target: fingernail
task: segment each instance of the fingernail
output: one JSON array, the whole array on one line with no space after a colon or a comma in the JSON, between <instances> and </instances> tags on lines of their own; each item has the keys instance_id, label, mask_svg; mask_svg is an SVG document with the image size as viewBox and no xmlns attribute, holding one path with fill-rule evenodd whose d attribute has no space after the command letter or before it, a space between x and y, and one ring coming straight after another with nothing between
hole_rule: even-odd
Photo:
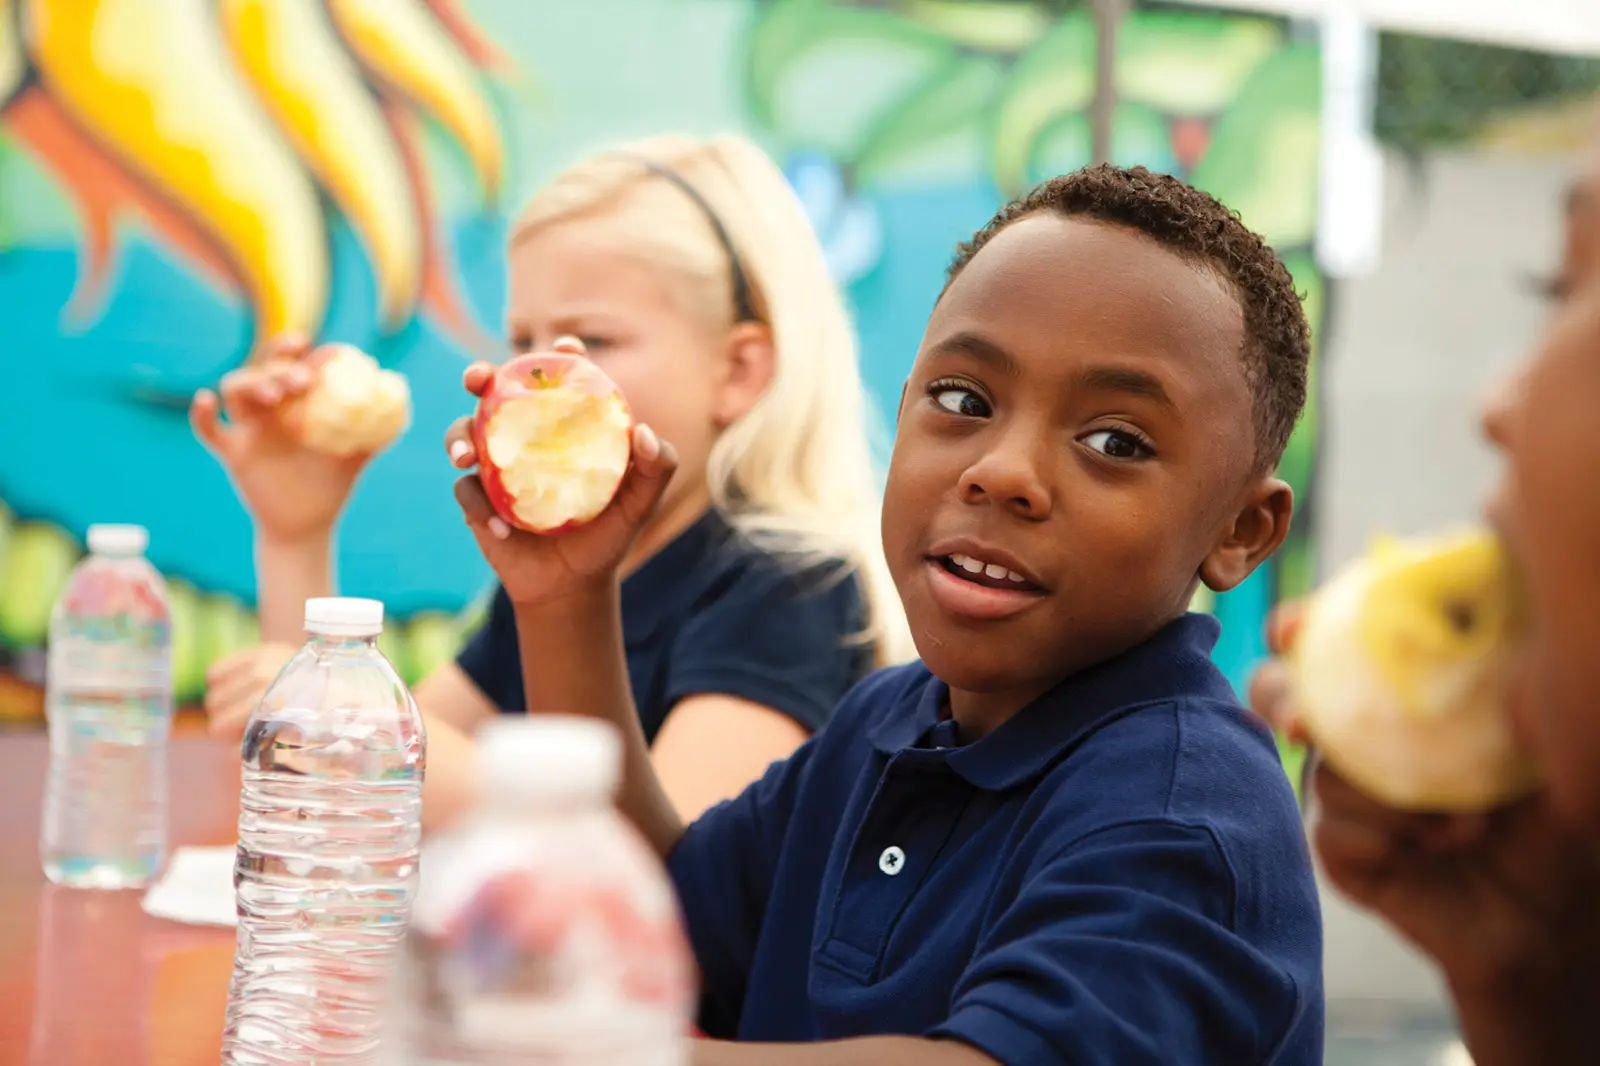
<instances>
[{"instance_id":1,"label":"fingernail","mask_svg":"<svg viewBox=\"0 0 1600 1066\"><path fill-rule=\"evenodd\" d=\"M652 429L646 424L640 423L637 427L635 435L635 445L642 458L649 461L654 459L660 454L660 443L659 439Z\"/></svg>"},{"instance_id":2,"label":"fingernail","mask_svg":"<svg viewBox=\"0 0 1600 1066\"><path fill-rule=\"evenodd\" d=\"M502 519L497 516L488 518L487 525L491 533L498 539L504 540L510 537L511 530L508 524Z\"/></svg>"},{"instance_id":3,"label":"fingernail","mask_svg":"<svg viewBox=\"0 0 1600 1066\"><path fill-rule=\"evenodd\" d=\"M562 335L554 340L551 348L555 351L564 351L576 354L585 354L586 349L583 343L578 337L570 335Z\"/></svg>"},{"instance_id":4,"label":"fingernail","mask_svg":"<svg viewBox=\"0 0 1600 1066\"><path fill-rule=\"evenodd\" d=\"M450 444L449 451L449 455L453 463L460 465L465 458L471 453L472 448L466 441L458 439Z\"/></svg>"}]
</instances>

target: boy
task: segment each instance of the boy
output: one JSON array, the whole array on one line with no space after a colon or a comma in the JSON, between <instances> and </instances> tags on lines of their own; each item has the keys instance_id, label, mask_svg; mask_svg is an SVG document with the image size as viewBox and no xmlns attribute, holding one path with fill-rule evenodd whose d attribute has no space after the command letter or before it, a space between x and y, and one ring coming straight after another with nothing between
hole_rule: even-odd
<instances>
[{"instance_id":1,"label":"boy","mask_svg":"<svg viewBox=\"0 0 1600 1066\"><path fill-rule=\"evenodd\" d=\"M741 1044L698 1043L696 1063L1039 1065L1055 1063L1309 1064L1322 1061L1321 939L1316 892L1295 801L1266 732L1252 723L1209 660L1216 623L1185 610L1199 580L1218 590L1236 586L1282 542L1292 495L1271 473L1304 401L1309 332L1286 270L1264 244L1215 201L1169 177L1102 166L1051 181L1002 212L959 253L904 390L884 504L884 546L923 661L875 673L848 695L828 727L744 794L684 829L653 777L629 696L618 619L616 563L672 471L672 451L643 426L635 432L635 468L612 507L589 527L552 539L513 533L492 514L474 475L456 488L468 521L515 604L529 708L576 709L610 719L629 738L620 804L670 865L704 983L702 1027ZM466 376L474 392L487 377L482 366ZM781 633L782 618L749 619Z\"/></svg>"}]
</instances>

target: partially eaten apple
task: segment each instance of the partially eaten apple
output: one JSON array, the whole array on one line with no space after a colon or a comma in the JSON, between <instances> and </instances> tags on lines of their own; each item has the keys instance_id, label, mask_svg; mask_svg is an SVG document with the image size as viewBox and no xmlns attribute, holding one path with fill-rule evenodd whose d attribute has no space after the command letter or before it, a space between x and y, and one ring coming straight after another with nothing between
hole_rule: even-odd
<instances>
[{"instance_id":1,"label":"partially eaten apple","mask_svg":"<svg viewBox=\"0 0 1600 1066\"><path fill-rule=\"evenodd\" d=\"M383 369L374 358L350 344L326 345L327 357L316 370L316 379L305 394L285 406L283 418L306 448L341 458L374 453L389 445L408 428L411 416L410 392L406 378L396 371Z\"/></svg>"},{"instance_id":2,"label":"partially eaten apple","mask_svg":"<svg viewBox=\"0 0 1600 1066\"><path fill-rule=\"evenodd\" d=\"M1519 748L1505 710L1510 658L1522 627L1519 600L1503 548L1492 532L1476 531L1410 541L1383 540L1313 595L1288 655L1296 703L1308 733L1331 767L1367 794L1395 808L1416 811L1484 811L1514 799L1537 784L1536 768Z\"/></svg>"},{"instance_id":3,"label":"partially eaten apple","mask_svg":"<svg viewBox=\"0 0 1600 1066\"><path fill-rule=\"evenodd\" d=\"M569 350L518 356L499 367L481 398L472 426L481 482L495 511L512 526L538 534L558 534L591 521L611 504L632 458L632 414L618 387L591 361Z\"/></svg>"}]
</instances>

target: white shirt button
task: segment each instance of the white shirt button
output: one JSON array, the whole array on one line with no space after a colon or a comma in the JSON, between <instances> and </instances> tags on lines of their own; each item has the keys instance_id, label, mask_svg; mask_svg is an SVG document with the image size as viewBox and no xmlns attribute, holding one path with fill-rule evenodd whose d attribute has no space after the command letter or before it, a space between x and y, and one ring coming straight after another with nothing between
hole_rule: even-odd
<instances>
[{"instance_id":1,"label":"white shirt button","mask_svg":"<svg viewBox=\"0 0 1600 1066\"><path fill-rule=\"evenodd\" d=\"M897 846L890 846L881 853L878 864L880 871L889 876L897 876L902 870L905 863L905 854L902 849Z\"/></svg>"}]
</instances>

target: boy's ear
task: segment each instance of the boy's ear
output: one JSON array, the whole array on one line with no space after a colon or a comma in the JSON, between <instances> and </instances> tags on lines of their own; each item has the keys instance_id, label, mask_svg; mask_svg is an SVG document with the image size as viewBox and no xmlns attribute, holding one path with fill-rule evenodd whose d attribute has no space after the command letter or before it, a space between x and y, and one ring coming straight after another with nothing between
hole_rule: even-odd
<instances>
[{"instance_id":1,"label":"boy's ear","mask_svg":"<svg viewBox=\"0 0 1600 1066\"><path fill-rule=\"evenodd\" d=\"M769 327L761 323L747 322L735 326L730 332L723 370L717 389L713 415L718 426L724 428L741 418L769 388L776 368L773 336Z\"/></svg>"},{"instance_id":2,"label":"boy's ear","mask_svg":"<svg viewBox=\"0 0 1600 1066\"><path fill-rule=\"evenodd\" d=\"M1250 488L1219 541L1202 562L1199 575L1206 586L1216 592L1227 591L1239 585L1282 544L1289 530L1293 508L1293 491L1287 483L1275 477L1262 477Z\"/></svg>"}]
</instances>

